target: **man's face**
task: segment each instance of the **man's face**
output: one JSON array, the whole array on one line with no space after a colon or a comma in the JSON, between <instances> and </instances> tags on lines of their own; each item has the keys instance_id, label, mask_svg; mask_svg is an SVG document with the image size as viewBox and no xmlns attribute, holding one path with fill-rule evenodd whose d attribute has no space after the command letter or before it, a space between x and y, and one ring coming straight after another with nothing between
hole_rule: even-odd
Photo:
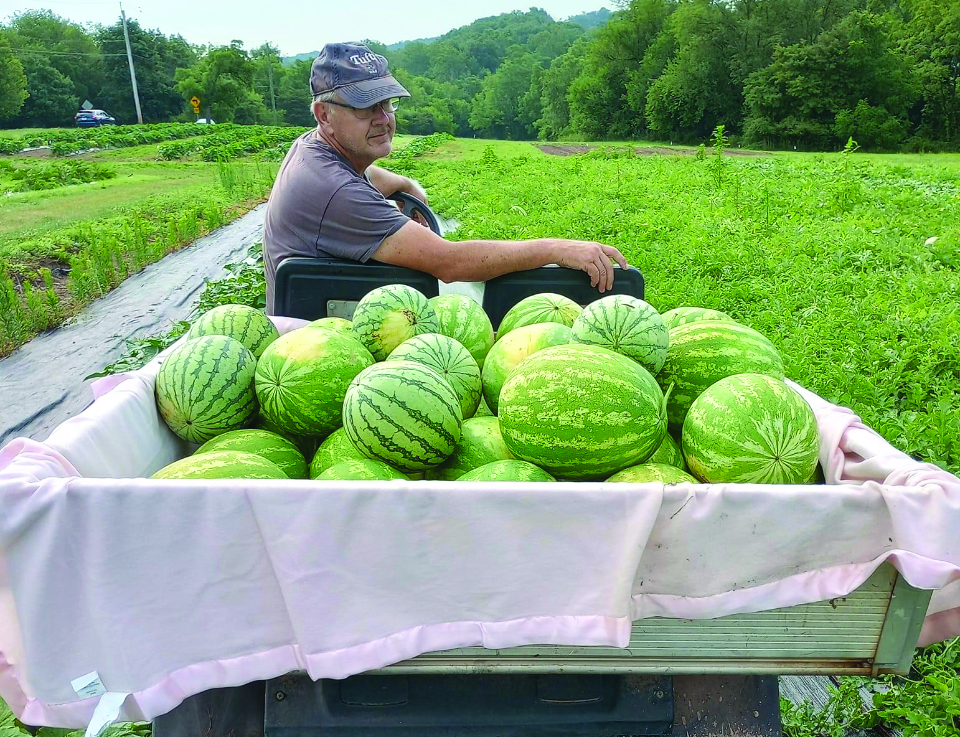
<instances>
[{"instance_id":1,"label":"man's face","mask_svg":"<svg viewBox=\"0 0 960 737\"><path fill-rule=\"evenodd\" d=\"M396 127L396 114L387 113L378 105L374 107L374 113L369 119L363 120L358 118L352 109L335 105L320 103L321 107L326 109L326 115L320 114L318 118L320 129L324 136L336 144L360 173L376 160L390 154Z\"/></svg>"}]
</instances>

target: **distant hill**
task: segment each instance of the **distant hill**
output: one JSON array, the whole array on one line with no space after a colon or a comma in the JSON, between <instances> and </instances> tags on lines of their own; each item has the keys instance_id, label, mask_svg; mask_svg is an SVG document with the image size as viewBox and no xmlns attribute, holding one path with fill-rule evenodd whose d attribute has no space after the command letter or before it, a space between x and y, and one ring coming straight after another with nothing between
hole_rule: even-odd
<instances>
[{"instance_id":1,"label":"distant hill","mask_svg":"<svg viewBox=\"0 0 960 737\"><path fill-rule=\"evenodd\" d=\"M302 53L292 56L281 56L281 63L285 66L291 66L301 60L307 60L311 61L319 55L319 50Z\"/></svg>"},{"instance_id":2,"label":"distant hill","mask_svg":"<svg viewBox=\"0 0 960 737\"><path fill-rule=\"evenodd\" d=\"M607 23L612 15L611 11L606 8L602 8L598 10L584 13L567 18L565 22L573 23L580 26L586 30L599 27Z\"/></svg>"},{"instance_id":3,"label":"distant hill","mask_svg":"<svg viewBox=\"0 0 960 737\"><path fill-rule=\"evenodd\" d=\"M386 48L392 51L399 50L408 44L416 42L425 44L429 44L439 39L441 37L437 36L438 37L422 38L402 41L387 45Z\"/></svg>"}]
</instances>

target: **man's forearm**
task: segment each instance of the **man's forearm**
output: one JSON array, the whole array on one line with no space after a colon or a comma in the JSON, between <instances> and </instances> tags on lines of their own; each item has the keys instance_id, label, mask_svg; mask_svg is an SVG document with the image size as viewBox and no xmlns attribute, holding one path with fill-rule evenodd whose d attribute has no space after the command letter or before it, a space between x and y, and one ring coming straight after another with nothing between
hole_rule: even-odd
<instances>
[{"instance_id":1,"label":"man's forearm","mask_svg":"<svg viewBox=\"0 0 960 737\"><path fill-rule=\"evenodd\" d=\"M485 281L507 273L537 268L555 262L553 245L554 239L534 239L525 241L498 241L474 240L451 243L451 257L438 266L436 276L445 282L464 281Z\"/></svg>"}]
</instances>

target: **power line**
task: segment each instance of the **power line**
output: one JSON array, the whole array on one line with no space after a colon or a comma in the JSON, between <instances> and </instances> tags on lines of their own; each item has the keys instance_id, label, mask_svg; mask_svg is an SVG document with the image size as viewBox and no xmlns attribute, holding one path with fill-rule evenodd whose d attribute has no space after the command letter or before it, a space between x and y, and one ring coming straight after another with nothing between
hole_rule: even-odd
<instances>
[{"instance_id":1,"label":"power line","mask_svg":"<svg viewBox=\"0 0 960 737\"><path fill-rule=\"evenodd\" d=\"M14 53L30 53L48 55L88 56L126 56L126 53L108 53L86 52L65 52L51 51L27 48L11 49ZM147 58L134 54L139 59L148 60Z\"/></svg>"}]
</instances>

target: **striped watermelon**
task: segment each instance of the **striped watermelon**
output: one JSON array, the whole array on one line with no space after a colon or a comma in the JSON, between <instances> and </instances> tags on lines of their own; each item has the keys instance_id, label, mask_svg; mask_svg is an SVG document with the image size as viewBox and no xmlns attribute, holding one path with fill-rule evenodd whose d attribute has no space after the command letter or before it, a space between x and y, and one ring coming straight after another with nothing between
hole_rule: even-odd
<instances>
[{"instance_id":1,"label":"striped watermelon","mask_svg":"<svg viewBox=\"0 0 960 737\"><path fill-rule=\"evenodd\" d=\"M759 374L740 374L721 379L703 391L690 408L683 426L682 449L688 465L695 476L708 483L745 483L808 484L816 471L819 452L819 439L816 419L812 410L805 400L782 380Z\"/></svg>"},{"instance_id":2,"label":"striped watermelon","mask_svg":"<svg viewBox=\"0 0 960 737\"><path fill-rule=\"evenodd\" d=\"M511 373L521 361L536 352L550 346L570 343L571 331L569 327L556 323L548 322L520 327L496 343L487 356L481 376L484 400L493 414L497 414L501 389Z\"/></svg>"},{"instance_id":3,"label":"striped watermelon","mask_svg":"<svg viewBox=\"0 0 960 737\"><path fill-rule=\"evenodd\" d=\"M438 332L438 323L436 313L424 295L414 288L400 284L393 284L374 289L362 298L355 309L352 325L353 331L378 362L384 360L401 343L416 335Z\"/></svg>"},{"instance_id":4,"label":"striped watermelon","mask_svg":"<svg viewBox=\"0 0 960 737\"><path fill-rule=\"evenodd\" d=\"M367 456L385 461L403 471L418 471L438 465L451 455L461 437L462 418L459 400L450 385L433 369L413 361L393 361L372 366L359 373L349 387L343 405L343 424L350 441Z\"/></svg>"},{"instance_id":5,"label":"striped watermelon","mask_svg":"<svg viewBox=\"0 0 960 737\"><path fill-rule=\"evenodd\" d=\"M426 479L456 480L469 471L494 461L515 459L503 441L497 418L488 416L467 419L463 422L461 439L452 455L441 464L427 471Z\"/></svg>"},{"instance_id":6,"label":"striped watermelon","mask_svg":"<svg viewBox=\"0 0 960 737\"><path fill-rule=\"evenodd\" d=\"M434 309L438 319L438 332L456 340L467 348L481 369L487 354L494 343L494 331L488 316L480 305L468 296L457 294L445 294L430 299L429 303Z\"/></svg>"},{"instance_id":7,"label":"striped watermelon","mask_svg":"<svg viewBox=\"0 0 960 737\"><path fill-rule=\"evenodd\" d=\"M365 454L354 446L347 435L344 428L340 427L328 436L319 446L311 461L309 471L309 477L314 480L325 470L338 463L348 460L356 460L368 458Z\"/></svg>"},{"instance_id":8,"label":"striped watermelon","mask_svg":"<svg viewBox=\"0 0 960 737\"><path fill-rule=\"evenodd\" d=\"M217 451L241 451L255 454L276 464L289 478L298 479L307 478L307 466L304 456L292 442L275 433L258 429L246 429L228 432L211 439L198 448L195 454Z\"/></svg>"},{"instance_id":9,"label":"striped watermelon","mask_svg":"<svg viewBox=\"0 0 960 737\"><path fill-rule=\"evenodd\" d=\"M256 369L256 392L261 404L261 411L269 421L284 431L298 435L321 436L330 433L340 425L343 400L350 382L361 370L374 363L373 357L354 337L330 330L305 327L286 334L270 345L261 356Z\"/></svg>"},{"instance_id":10,"label":"striped watermelon","mask_svg":"<svg viewBox=\"0 0 960 737\"><path fill-rule=\"evenodd\" d=\"M199 318L191 327L187 334L189 339L209 335L224 335L238 340L252 352L258 359L265 348L279 336L278 330L263 312L248 306L236 304L228 304L212 308Z\"/></svg>"},{"instance_id":11,"label":"striped watermelon","mask_svg":"<svg viewBox=\"0 0 960 737\"><path fill-rule=\"evenodd\" d=\"M309 323L306 327L316 327L325 328L348 334L353 334L353 329L351 321L343 318L335 317L325 317L316 320Z\"/></svg>"},{"instance_id":12,"label":"striped watermelon","mask_svg":"<svg viewBox=\"0 0 960 737\"><path fill-rule=\"evenodd\" d=\"M687 482L692 483L698 483L697 479L675 466L669 464L648 462L623 469L611 476L605 481L616 483L638 483L657 482L665 484L674 484Z\"/></svg>"},{"instance_id":13,"label":"striped watermelon","mask_svg":"<svg viewBox=\"0 0 960 737\"><path fill-rule=\"evenodd\" d=\"M497 332L498 341L515 329L525 326L542 323L559 323L570 328L583 309L570 299L562 295L550 293L541 293L524 299L513 306L502 319Z\"/></svg>"},{"instance_id":14,"label":"striped watermelon","mask_svg":"<svg viewBox=\"0 0 960 737\"><path fill-rule=\"evenodd\" d=\"M455 339L435 333L416 336L402 343L388 356L387 361L406 360L421 363L435 370L446 380L457 395L460 405L463 419L472 417L478 407L482 394L481 372L471 353Z\"/></svg>"},{"instance_id":15,"label":"striped watermelon","mask_svg":"<svg viewBox=\"0 0 960 737\"><path fill-rule=\"evenodd\" d=\"M654 375L658 373L666 360L669 338L667 327L657 310L643 300L627 295L611 295L595 301L585 307L572 326L572 342L601 346L622 354L638 362Z\"/></svg>"},{"instance_id":16,"label":"striped watermelon","mask_svg":"<svg viewBox=\"0 0 960 737\"><path fill-rule=\"evenodd\" d=\"M224 450L196 454L174 462L156 472L151 478L160 479L288 479L281 468L274 463L258 455L241 451Z\"/></svg>"},{"instance_id":17,"label":"striped watermelon","mask_svg":"<svg viewBox=\"0 0 960 737\"><path fill-rule=\"evenodd\" d=\"M663 313L662 317L669 331L680 325L702 320L720 320L730 322L737 322L725 313L710 309L699 307L679 307Z\"/></svg>"},{"instance_id":18,"label":"striped watermelon","mask_svg":"<svg viewBox=\"0 0 960 737\"><path fill-rule=\"evenodd\" d=\"M156 379L155 390L159 412L169 427L178 437L193 443L201 443L228 431L242 428L250 422L257 412L257 400L254 390L254 377L257 361L252 352L236 339L219 335L210 335L187 340L173 349L163 361Z\"/></svg>"},{"instance_id":19,"label":"striped watermelon","mask_svg":"<svg viewBox=\"0 0 960 737\"><path fill-rule=\"evenodd\" d=\"M575 480L602 479L619 470L646 460L660 444L666 431L664 396L652 375L636 362L610 350L592 345L570 344L547 348L532 355L519 364L503 387L500 398L499 421L505 444L519 458L532 462L558 477Z\"/></svg>"},{"instance_id":20,"label":"striped watermelon","mask_svg":"<svg viewBox=\"0 0 960 737\"><path fill-rule=\"evenodd\" d=\"M253 428L267 431L280 436L293 443L305 458L312 458L318 447L322 438L317 436L304 436L291 433L285 431L274 424L260 412L257 416L252 425Z\"/></svg>"},{"instance_id":21,"label":"striped watermelon","mask_svg":"<svg viewBox=\"0 0 960 737\"><path fill-rule=\"evenodd\" d=\"M668 404L668 417L671 427L681 428L690 405L706 388L724 377L742 373L761 373L780 379L784 378L783 362L777 350L767 338L750 328L738 323L715 320L704 320L684 324L670 330L670 346L665 364L656 378L664 390L673 385Z\"/></svg>"},{"instance_id":22,"label":"striped watermelon","mask_svg":"<svg viewBox=\"0 0 960 737\"><path fill-rule=\"evenodd\" d=\"M533 464L522 460L513 459L494 461L474 469L466 473L457 480L468 482L551 482L556 480L550 474Z\"/></svg>"},{"instance_id":23,"label":"striped watermelon","mask_svg":"<svg viewBox=\"0 0 960 737\"><path fill-rule=\"evenodd\" d=\"M677 442L669 433L666 433L661 444L645 462L648 464L654 463L670 465L682 470L686 470L686 465L680 447Z\"/></svg>"},{"instance_id":24,"label":"striped watermelon","mask_svg":"<svg viewBox=\"0 0 960 737\"><path fill-rule=\"evenodd\" d=\"M350 459L341 461L326 469L317 476L315 480L408 480L407 476L382 461L368 458L361 459Z\"/></svg>"}]
</instances>

